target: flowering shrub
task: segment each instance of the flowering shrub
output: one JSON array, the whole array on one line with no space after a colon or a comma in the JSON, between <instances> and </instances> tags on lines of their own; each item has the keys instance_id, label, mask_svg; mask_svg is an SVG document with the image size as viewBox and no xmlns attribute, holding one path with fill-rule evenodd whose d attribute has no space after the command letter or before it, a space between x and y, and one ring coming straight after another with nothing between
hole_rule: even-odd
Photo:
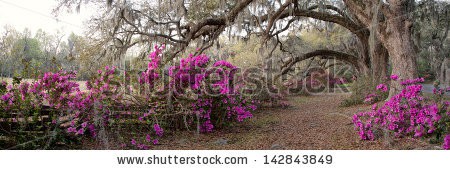
<instances>
[{"instance_id":1,"label":"flowering shrub","mask_svg":"<svg viewBox=\"0 0 450 170\"><path fill-rule=\"evenodd\" d=\"M57 109L66 109L70 108L68 104L72 98L71 94L75 92L80 92L79 85L73 81L76 77L76 72L67 72L62 71L55 73L49 72L44 74L44 76L34 83L30 90L31 93L36 93L40 96L47 102L50 107Z\"/></svg>"},{"instance_id":2,"label":"flowering shrub","mask_svg":"<svg viewBox=\"0 0 450 170\"><path fill-rule=\"evenodd\" d=\"M11 85L7 85L6 89L1 97L0 105L5 111L18 110L22 110L39 109L44 103L55 109L69 109L68 103L72 98L71 94L78 91L79 92L78 84L72 81L75 77L77 73L71 72L64 72L62 71L57 73L45 73L43 77L40 78L36 81L31 83L25 82L19 83L15 83ZM6 86L6 83L1 83L5 86Z\"/></svg>"},{"instance_id":3,"label":"flowering shrub","mask_svg":"<svg viewBox=\"0 0 450 170\"><path fill-rule=\"evenodd\" d=\"M171 100L175 101L174 105L190 110L189 115L196 117L199 125L198 129L202 132L211 132L214 128L221 127L235 121L240 122L248 118L253 117L251 111L256 110L255 101L240 95L240 88L244 85L239 83L233 83L236 77L233 72L239 68L226 61L219 61L211 63L209 57L203 54L195 56L190 54L187 58L182 58L180 62L168 67L168 76L169 81L165 82L163 78L163 70L160 68L163 46L155 46L155 49L149 56L150 61L145 72L142 72L138 82L149 89L150 93L144 95L144 97L149 104L156 101L158 105L164 105L168 101L161 100L160 95L155 95L155 92L170 91L174 94L168 96ZM163 131L158 122L164 121L164 114L156 112L164 112L165 108L156 110L152 105L149 112L145 113L139 117L139 121L144 122L151 122L154 133L143 136L133 138L122 146L132 146L138 149L148 149L150 144L159 144L157 137L163 136ZM194 121L183 122L189 125L195 125ZM182 116L186 116L186 114L179 114ZM169 121L164 124L170 124ZM183 105L177 104L182 102Z\"/></svg>"},{"instance_id":4,"label":"flowering shrub","mask_svg":"<svg viewBox=\"0 0 450 170\"><path fill-rule=\"evenodd\" d=\"M214 127L221 127L231 121L235 120L241 123L244 119L252 117L251 111L257 110L256 109L255 101L240 95L240 91L243 84L232 82L235 81L235 76L234 71L239 68L226 61L221 60L214 63L210 66L210 61L208 56L204 55L195 56L191 55L183 60L182 58L178 65L170 67L169 71L169 75L171 79L170 83L170 87L175 90L175 98L186 93L187 90L193 91L197 94L196 101L192 102L191 106L192 114L199 115L201 125L199 129L203 132L211 132Z\"/></svg>"},{"instance_id":5,"label":"flowering shrub","mask_svg":"<svg viewBox=\"0 0 450 170\"><path fill-rule=\"evenodd\" d=\"M12 115L17 112L23 114L27 112L40 113L43 106L48 106L54 112L50 118L54 128L58 129L62 123L64 132L74 137L86 135L95 138L105 138L107 132L119 128L123 124L139 125L139 129L143 130L144 134L137 134L122 139L124 148L126 146L138 149L149 149L151 145L159 144L159 140L164 134L163 126L171 123L166 117L172 114L165 109L169 105L164 96L154 94L163 91L170 91L174 94L166 96L173 101L175 106L181 107L172 112L178 112L182 110L190 110L189 115L197 118L198 127L201 132L211 132L215 128L229 125L233 122L241 122L253 116L252 111L256 110L258 102L240 93L245 85L235 73L239 68L226 61L219 61L212 63L207 55L190 55L168 69L169 81L165 81L161 61L164 46L155 46L154 50L149 56L150 61L145 71L140 74L139 83L148 89L149 93L130 96L124 93L124 86L120 83L117 68L107 66L86 83L87 90L81 91L78 84L73 81L76 76L76 72L68 72L62 71L55 73L50 72L46 73L36 81L29 83L25 82L8 85L4 82L0 83L0 113ZM195 125L195 121L191 121L187 124ZM187 114L173 114L184 116Z\"/></svg>"},{"instance_id":6,"label":"flowering shrub","mask_svg":"<svg viewBox=\"0 0 450 170\"><path fill-rule=\"evenodd\" d=\"M12 84L8 85L4 82L0 84L7 87L2 89L0 95L0 110L1 118L5 118L1 121L11 122L7 128L12 132L13 136L19 143L31 140L35 140L41 142L54 143L60 135L58 129L68 115L67 110L71 109L69 104L73 97L71 93L79 92L78 84L72 81L76 77L76 72L67 72L61 71L56 73L47 73L34 82L20 82L17 78ZM48 130L42 135L29 135L20 132L24 130L32 130L34 129L39 129ZM49 107L45 110L43 110L44 106ZM50 122L43 121L45 120L50 120ZM41 140L47 138L50 140Z\"/></svg>"},{"instance_id":7,"label":"flowering shrub","mask_svg":"<svg viewBox=\"0 0 450 170\"><path fill-rule=\"evenodd\" d=\"M373 104L382 100L386 98L388 94L388 86L382 83L376 86L376 91L375 91L371 93L366 96L365 97L363 102L367 104Z\"/></svg>"},{"instance_id":8,"label":"flowering shrub","mask_svg":"<svg viewBox=\"0 0 450 170\"><path fill-rule=\"evenodd\" d=\"M99 75L86 83L87 91L83 92L78 91L73 95L72 100L69 101L68 104L72 113L71 118L72 120L69 127L67 128L67 132L77 135L83 135L87 130L94 138L97 134L97 129L101 126L107 126L113 113L112 110L125 108L125 103L123 103L123 94L120 90L120 85L115 78L116 69L113 67L106 66L104 70L99 70L97 71Z\"/></svg>"},{"instance_id":9,"label":"flowering shrub","mask_svg":"<svg viewBox=\"0 0 450 170\"><path fill-rule=\"evenodd\" d=\"M353 122L362 140L374 140L377 136L373 133L378 129L386 129L393 133L395 137L410 136L417 138L422 137L429 137L434 136L436 140L442 141L444 135L450 132L450 116L448 110L449 102L440 100L430 100L423 96L421 83L425 80L421 78L400 82L403 87L400 93L395 95L386 102L382 107L378 108L376 103L374 104L371 111L358 113L353 116ZM385 85L380 85L376 88L382 91L387 91ZM444 148L448 148L448 134L444 141ZM392 81L397 79L397 75L392 75L391 77ZM437 93L434 95L442 95L442 93Z\"/></svg>"}]
</instances>

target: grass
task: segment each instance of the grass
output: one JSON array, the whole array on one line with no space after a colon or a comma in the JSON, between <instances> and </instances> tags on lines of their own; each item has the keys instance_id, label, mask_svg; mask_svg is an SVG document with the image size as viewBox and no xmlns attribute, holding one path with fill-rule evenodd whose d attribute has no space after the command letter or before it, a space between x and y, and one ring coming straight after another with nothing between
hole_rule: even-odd
<instances>
[{"instance_id":1,"label":"grass","mask_svg":"<svg viewBox=\"0 0 450 170\"><path fill-rule=\"evenodd\" d=\"M292 101L298 103L303 103L308 101L309 100L305 97L301 96L302 97L293 97L288 100L292 100L290 101L294 100Z\"/></svg>"},{"instance_id":2,"label":"grass","mask_svg":"<svg viewBox=\"0 0 450 170\"><path fill-rule=\"evenodd\" d=\"M346 83L344 84L338 84L338 87L351 87L353 83Z\"/></svg>"},{"instance_id":3,"label":"grass","mask_svg":"<svg viewBox=\"0 0 450 170\"><path fill-rule=\"evenodd\" d=\"M269 127L278 124L280 120L279 119L277 115L273 114L268 114L266 115L258 116L258 118L254 119L250 119L251 122L250 125L255 127L260 128Z\"/></svg>"}]
</instances>

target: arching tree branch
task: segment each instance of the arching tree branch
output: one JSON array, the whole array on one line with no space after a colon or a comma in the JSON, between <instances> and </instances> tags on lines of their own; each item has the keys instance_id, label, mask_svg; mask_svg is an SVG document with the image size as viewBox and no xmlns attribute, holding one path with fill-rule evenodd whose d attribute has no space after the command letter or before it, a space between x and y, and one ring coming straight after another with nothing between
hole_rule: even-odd
<instances>
[{"instance_id":1,"label":"arching tree branch","mask_svg":"<svg viewBox=\"0 0 450 170\"><path fill-rule=\"evenodd\" d=\"M316 50L311 52L310 52L294 58L290 60L290 61L283 65L281 71L280 76L285 74L298 62L311 58L318 56L319 56L323 59L336 59L350 64L358 70L359 68L359 58L356 57L350 54L345 53L331 50Z\"/></svg>"},{"instance_id":2,"label":"arching tree branch","mask_svg":"<svg viewBox=\"0 0 450 170\"><path fill-rule=\"evenodd\" d=\"M285 10L279 14L278 19L282 19L295 16L296 17L308 17L319 20L336 23L346 28L353 33L360 36L368 36L369 34L368 30L363 26L353 21L342 11L338 8L330 5L326 5L325 7L330 9L335 10L339 13L339 15L322 12L318 12L313 10L319 7L315 5L307 9L294 9L293 11ZM258 18L258 22L264 22L268 20L269 20L269 15L264 15ZM271 28L265 28L268 30Z\"/></svg>"}]
</instances>

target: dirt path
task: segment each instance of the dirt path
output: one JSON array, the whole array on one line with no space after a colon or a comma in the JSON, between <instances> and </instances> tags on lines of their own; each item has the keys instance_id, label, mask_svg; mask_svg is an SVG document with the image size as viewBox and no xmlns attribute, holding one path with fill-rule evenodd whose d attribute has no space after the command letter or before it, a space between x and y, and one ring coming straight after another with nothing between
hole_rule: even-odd
<instances>
[{"instance_id":1,"label":"dirt path","mask_svg":"<svg viewBox=\"0 0 450 170\"><path fill-rule=\"evenodd\" d=\"M193 134L195 132L181 132L173 133L163 140L163 144L154 149L302 149L398 149L412 149L426 147L426 143L422 141L413 139L405 139L395 140L390 147L384 146L382 138L375 141L361 141L354 130L351 120L351 116L356 112L370 109L370 106L360 106L345 108L339 107L339 103L348 96L342 94L325 95L302 97L292 97L290 100L293 107L286 109L263 109L264 111L255 114L254 118L246 122L229 129L225 129L208 134L201 134L197 136Z\"/></svg>"}]
</instances>

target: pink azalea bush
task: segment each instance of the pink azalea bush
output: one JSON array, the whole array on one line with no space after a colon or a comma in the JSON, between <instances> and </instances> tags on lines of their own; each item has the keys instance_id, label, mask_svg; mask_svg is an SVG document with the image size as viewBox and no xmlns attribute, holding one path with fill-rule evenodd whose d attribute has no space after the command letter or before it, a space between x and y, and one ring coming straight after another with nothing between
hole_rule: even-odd
<instances>
[{"instance_id":1,"label":"pink azalea bush","mask_svg":"<svg viewBox=\"0 0 450 170\"><path fill-rule=\"evenodd\" d=\"M167 102L159 100L158 92L170 91L174 94L169 96L172 101L185 103L190 112L187 114L198 118L199 130L202 132L211 132L217 127L222 127L233 122L241 122L248 118L252 117L252 111L257 110L256 101L241 95L241 89L244 85L240 83L234 83L236 77L234 73L238 68L230 63L223 60L211 63L210 58L203 54L195 56L191 55L185 58L180 59L178 63L168 67L168 72L169 82L163 81L164 72L161 61L162 53L164 46L155 46L155 49L149 56L150 61L147 67L146 71L142 72L139 83L148 89L149 93L145 94L144 98L150 103L155 100L159 103ZM139 120L145 122L154 122L153 128L154 136L161 137L164 132L158 123L158 119L164 121L161 117L161 113L156 113L156 109L151 108L149 112L140 116ZM158 139L149 134L144 137L139 137L131 139L129 144L124 144L124 146L130 145L140 149L149 149L147 143L158 144ZM186 122L188 126L198 124L191 120ZM160 112L165 109L159 109ZM169 121L164 124L170 124Z\"/></svg>"},{"instance_id":2,"label":"pink azalea bush","mask_svg":"<svg viewBox=\"0 0 450 170\"><path fill-rule=\"evenodd\" d=\"M448 149L448 134L444 139L444 135L449 133L450 116L448 110L449 102L440 100L430 100L423 96L421 83L424 81L423 77L411 80L406 80L402 82L403 88L399 93L391 97L383 106L379 107L375 103L373 106L371 111L358 113L353 116L353 122L359 135L362 140L374 140L376 137L375 132L380 129L386 129L394 134L395 137L411 136L416 138L423 137L429 137L434 136L436 140L444 141L444 149ZM376 88L381 91L387 91L386 86L384 85L380 85ZM392 74L391 79L393 80L397 80L397 76ZM436 95L443 95L441 93Z\"/></svg>"},{"instance_id":3,"label":"pink azalea bush","mask_svg":"<svg viewBox=\"0 0 450 170\"><path fill-rule=\"evenodd\" d=\"M31 110L40 108L42 105L46 104L52 108L57 109L67 109L71 107L67 104L72 100L73 96L71 94L75 92L79 92L79 85L72 80L76 77L76 72L67 72L61 71L57 73L46 73L36 81L31 83L27 82L23 82L19 84L6 85L6 83L2 83L7 87L3 93L0 98L0 107L6 112L21 110Z\"/></svg>"},{"instance_id":4,"label":"pink azalea bush","mask_svg":"<svg viewBox=\"0 0 450 170\"><path fill-rule=\"evenodd\" d=\"M388 91L389 88L386 84L382 83L378 85L377 86L375 91L366 95L363 101L364 103L369 104L373 104L380 101L385 99L386 97L387 99ZM395 81L394 79L393 80L391 75L391 80ZM394 78L396 77L392 77Z\"/></svg>"},{"instance_id":5,"label":"pink azalea bush","mask_svg":"<svg viewBox=\"0 0 450 170\"><path fill-rule=\"evenodd\" d=\"M14 138L19 143L39 139L48 139L43 142L55 143L56 139L60 135L53 133L57 129L59 129L69 115L68 111L72 108L70 103L74 98L73 93L80 92L78 84L73 81L76 75L76 72L69 72L62 71L55 73L46 73L33 82L26 82L14 81L13 84L1 83L4 88L0 88L0 114L4 121L11 119L20 126L11 125L5 128L17 132L12 132ZM20 131L29 129L46 129L52 131L45 131L51 134L43 134L44 137L40 136L21 134ZM52 120L48 123L44 121L48 119ZM23 147L29 147L28 145Z\"/></svg>"},{"instance_id":6,"label":"pink azalea bush","mask_svg":"<svg viewBox=\"0 0 450 170\"><path fill-rule=\"evenodd\" d=\"M138 128L144 130L144 134L139 134L123 139L122 147L131 147L137 149L149 149L153 145L157 145L164 133L163 126L172 123L166 117L171 114L166 112L167 101L165 97L169 97L173 101L175 106L190 110L189 115L198 117L197 121L201 132L210 132L217 128L237 122L241 122L253 116L252 112L256 110L258 101L252 99L241 94L245 85L239 76L235 74L238 68L226 61L211 62L209 57L203 54L195 56L191 55L170 66L168 71L169 81L163 80L164 72L161 61L164 46L155 46L154 50L149 56L150 60L145 71L140 74L139 83L149 92L131 96L124 93L126 87L120 83L119 74L116 68L107 66L102 70L98 70L96 75L86 83L87 90L81 91L78 84L74 81L77 72L69 72L61 71L56 73L48 72L35 81L30 83L26 82L10 85L4 82L0 82L0 113L14 115L19 111L18 118L26 111L39 113L43 106L48 106L53 111L51 118L54 128L64 127L64 132L75 137L86 136L98 138L100 134L112 131L122 124L131 121L142 125ZM161 95L157 92L172 91L173 95L167 96ZM190 125L197 125L195 121L190 121ZM177 108L175 112L181 109Z\"/></svg>"},{"instance_id":7,"label":"pink azalea bush","mask_svg":"<svg viewBox=\"0 0 450 170\"><path fill-rule=\"evenodd\" d=\"M212 63L207 55L202 54L196 56L190 55L186 58L182 58L179 63L169 67L168 73L170 81L168 85L169 89L173 91L173 98L176 100L185 99L189 92L195 94L195 100L190 101L190 105L191 114L198 115L201 119L199 123L201 124L200 129L203 132L211 132L215 126L221 127L234 121L241 122L245 119L252 117L252 111L256 110L256 101L241 95L241 88L245 85L241 83L234 83L237 77L234 73L239 68L226 61L222 60ZM155 47L155 51L148 57L152 60L146 70L157 70L160 63L152 61L159 61L163 47ZM147 73L143 74L145 80L151 80L147 83L154 85L157 80L161 71L156 71L149 76Z\"/></svg>"}]
</instances>

